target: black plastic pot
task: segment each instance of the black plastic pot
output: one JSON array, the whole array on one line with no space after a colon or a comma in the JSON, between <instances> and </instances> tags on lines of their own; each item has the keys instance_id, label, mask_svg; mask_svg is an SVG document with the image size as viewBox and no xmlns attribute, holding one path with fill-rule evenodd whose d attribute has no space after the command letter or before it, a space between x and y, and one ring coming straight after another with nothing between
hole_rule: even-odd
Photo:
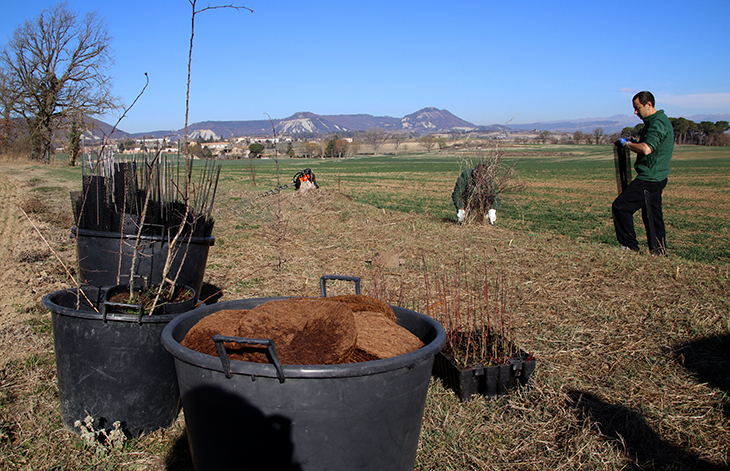
<instances>
[{"instance_id":1,"label":"black plastic pot","mask_svg":"<svg viewBox=\"0 0 730 471\"><path fill-rule=\"evenodd\" d=\"M79 273L82 283L97 286L110 286L129 282L130 273L137 235L79 229L74 227L71 234L77 238L77 252L79 264ZM176 282L193 287L197 294L201 292L202 285L210 246L214 245L215 237L194 237L189 240L185 239L181 244L171 266L171 273L175 274L183 264ZM141 235L134 277L147 278L147 285L154 285L162 282L162 274L168 253L169 245L167 237L162 235Z\"/></svg>"},{"instance_id":2,"label":"black plastic pot","mask_svg":"<svg viewBox=\"0 0 730 471\"><path fill-rule=\"evenodd\" d=\"M442 379L445 386L453 390L462 402L466 402L476 395L483 395L490 399L495 397L507 395L511 390L527 385L535 368L535 359L528 359L526 352L520 352L518 356L510 359L504 364L487 366L483 365L473 366L467 368L458 366L440 351L434 360L433 375Z\"/></svg>"},{"instance_id":3,"label":"black plastic pot","mask_svg":"<svg viewBox=\"0 0 730 471\"><path fill-rule=\"evenodd\" d=\"M171 425L179 414L180 402L174 360L160 342L161 330L178 315L144 315L101 312L103 293L100 288L87 287L56 291L43 298L43 306L51 312L58 380L61 416L65 428L77 434L81 431L73 426L76 420L83 421L87 414L93 417L95 429L111 429L114 421L120 421L124 432L134 437ZM77 297L81 297L81 303L77 309Z\"/></svg>"},{"instance_id":4,"label":"black plastic pot","mask_svg":"<svg viewBox=\"0 0 730 471\"><path fill-rule=\"evenodd\" d=\"M123 303L110 301L116 294L129 292L130 287L126 285L117 285L107 288L102 297L103 300L102 313L109 312L116 312L136 313L139 315L149 314L141 304ZM191 294L190 298L179 302L164 302L158 305L154 311L154 315L165 314L180 314L192 310L196 304L197 300L195 290L188 286L183 285L176 288L177 289L188 290ZM139 289L134 290L139 292Z\"/></svg>"},{"instance_id":5,"label":"black plastic pot","mask_svg":"<svg viewBox=\"0 0 730 471\"><path fill-rule=\"evenodd\" d=\"M180 344L189 330L201 319L222 309L250 309L257 305L277 298L260 298L226 302L198 308L175 319L162 332L162 342L175 358L191 453L196 470L242 469L309 470L412 470L414 463L433 359L445 342L444 329L433 319L410 310L394 307L398 323L420 338L426 345L417 351L387 359L351 364L314 366L282 365L270 354L273 364L232 361L190 350Z\"/></svg>"}]
</instances>

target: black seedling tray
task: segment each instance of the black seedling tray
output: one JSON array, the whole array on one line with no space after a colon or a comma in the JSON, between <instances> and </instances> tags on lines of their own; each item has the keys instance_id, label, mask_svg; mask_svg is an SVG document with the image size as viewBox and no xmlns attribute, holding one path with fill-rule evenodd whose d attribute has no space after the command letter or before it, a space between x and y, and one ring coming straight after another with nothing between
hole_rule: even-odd
<instances>
[{"instance_id":1,"label":"black seedling tray","mask_svg":"<svg viewBox=\"0 0 730 471\"><path fill-rule=\"evenodd\" d=\"M462 402L470 401L473 396L480 394L490 398L507 395L511 390L527 385L535 368L535 360L530 358L522 351L518 357L508 359L508 363L489 366L479 365L466 368L459 367L449 358L440 352L435 356L432 374L442 380L445 386L453 390Z\"/></svg>"}]
</instances>

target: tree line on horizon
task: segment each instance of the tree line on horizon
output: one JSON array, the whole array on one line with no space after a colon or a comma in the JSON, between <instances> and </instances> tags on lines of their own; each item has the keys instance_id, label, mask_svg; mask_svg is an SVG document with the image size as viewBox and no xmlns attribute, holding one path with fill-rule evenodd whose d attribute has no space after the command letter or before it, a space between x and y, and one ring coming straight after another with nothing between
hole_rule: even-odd
<instances>
[{"instance_id":1,"label":"tree line on horizon","mask_svg":"<svg viewBox=\"0 0 730 471\"><path fill-rule=\"evenodd\" d=\"M668 117L673 127L675 144L690 145L725 146L730 145L730 136L726 133L730 128L730 123L727 121L718 121L714 122L708 121L695 122L682 117L676 118ZM642 122L633 127L625 127L621 133L621 137L627 137L638 136L644 125Z\"/></svg>"},{"instance_id":2,"label":"tree line on horizon","mask_svg":"<svg viewBox=\"0 0 730 471\"><path fill-rule=\"evenodd\" d=\"M673 127L675 145L730 146L730 136L727 132L730 128L730 122L722 120L714 122L708 121L695 122L682 117L676 118L668 117ZM591 133L585 133L581 131L575 131L572 135L573 142L579 144L583 141L587 144L600 144L607 141L612 142L623 137L638 137L644 126L643 122L633 127L629 126L622 129L620 133L614 133L606 136L602 127L595 128ZM550 131L542 131L535 139L544 143L551 139Z\"/></svg>"}]
</instances>

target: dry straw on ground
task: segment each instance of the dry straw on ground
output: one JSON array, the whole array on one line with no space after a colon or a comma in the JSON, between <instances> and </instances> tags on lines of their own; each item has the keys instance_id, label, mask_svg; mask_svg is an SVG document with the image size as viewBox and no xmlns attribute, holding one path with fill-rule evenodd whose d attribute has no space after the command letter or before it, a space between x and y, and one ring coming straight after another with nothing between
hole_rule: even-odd
<instances>
[{"instance_id":1,"label":"dry straw on ground","mask_svg":"<svg viewBox=\"0 0 730 471\"><path fill-rule=\"evenodd\" d=\"M215 244L209 256L205 290L217 301L277 295L317 296L321 274L361 276L364 294L377 293L381 299L406 306L424 298L423 259L433 269L446 270L466 259L509 279L514 338L518 346L534 354L538 361L531 388L491 402L479 399L463 404L436 380L430 386L416 465L417 470L483 469L510 470L726 469L730 456L730 426L727 415L728 369L707 367L714 361L726 366L729 356L728 268L623 252L612 246L584 244L560 237L512 232L498 226L460 225L421 214L395 213L357 204L338 190L322 190L302 196L290 192L261 199L243 189L220 188L216 211ZM39 305L42 295L70 285L53 257L21 257L17 253L46 250L17 207L32 192L31 178L49 178L46 169L14 164L3 167L0 176L2 215L0 222L0 280L4 282L0 318L0 459L9 469L191 469L181 419L169 430L157 432L127 444L124 450L99 459L74 436L61 429L49 316ZM38 213L30 215L67 265L73 266L75 254L69 228ZM70 213L67 184L60 182L60 189L44 200L56 211ZM373 252L396 252L405 263L388 269L372 264ZM338 282L328 286L329 295L352 293L352 286Z\"/></svg>"}]
</instances>

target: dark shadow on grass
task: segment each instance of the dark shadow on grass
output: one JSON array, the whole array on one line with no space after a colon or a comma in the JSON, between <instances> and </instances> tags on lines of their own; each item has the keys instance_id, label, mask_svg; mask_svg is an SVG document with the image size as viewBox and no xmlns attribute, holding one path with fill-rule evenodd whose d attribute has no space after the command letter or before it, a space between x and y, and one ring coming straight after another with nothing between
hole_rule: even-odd
<instances>
[{"instance_id":1,"label":"dark shadow on grass","mask_svg":"<svg viewBox=\"0 0 730 471\"><path fill-rule=\"evenodd\" d=\"M203 283L200 294L199 299L207 305L210 305L218 302L223 294L223 289L217 286L213 285L209 283Z\"/></svg>"},{"instance_id":2,"label":"dark shadow on grass","mask_svg":"<svg viewBox=\"0 0 730 471\"><path fill-rule=\"evenodd\" d=\"M681 344L674 347L673 351L675 359L692 373L698 382L707 384L711 387L730 393L730 334L724 334L705 338ZM726 416L730 418L730 403L722 402L720 406Z\"/></svg>"},{"instance_id":3,"label":"dark shadow on grass","mask_svg":"<svg viewBox=\"0 0 730 471\"><path fill-rule=\"evenodd\" d=\"M168 452L165 458L165 471L194 471L194 467L186 432L184 432L175 442L172 448Z\"/></svg>"},{"instance_id":4,"label":"dark shadow on grass","mask_svg":"<svg viewBox=\"0 0 730 471\"><path fill-rule=\"evenodd\" d=\"M570 406L574 408L582 419L593 422L604 439L611 442L625 453L630 463L625 469L638 471L642 470L671 470L682 471L686 470L729 471L728 467L706 461L697 455L686 451L662 439L647 423L640 412L618 405L609 404L591 393L571 389L568 393Z\"/></svg>"}]
</instances>

